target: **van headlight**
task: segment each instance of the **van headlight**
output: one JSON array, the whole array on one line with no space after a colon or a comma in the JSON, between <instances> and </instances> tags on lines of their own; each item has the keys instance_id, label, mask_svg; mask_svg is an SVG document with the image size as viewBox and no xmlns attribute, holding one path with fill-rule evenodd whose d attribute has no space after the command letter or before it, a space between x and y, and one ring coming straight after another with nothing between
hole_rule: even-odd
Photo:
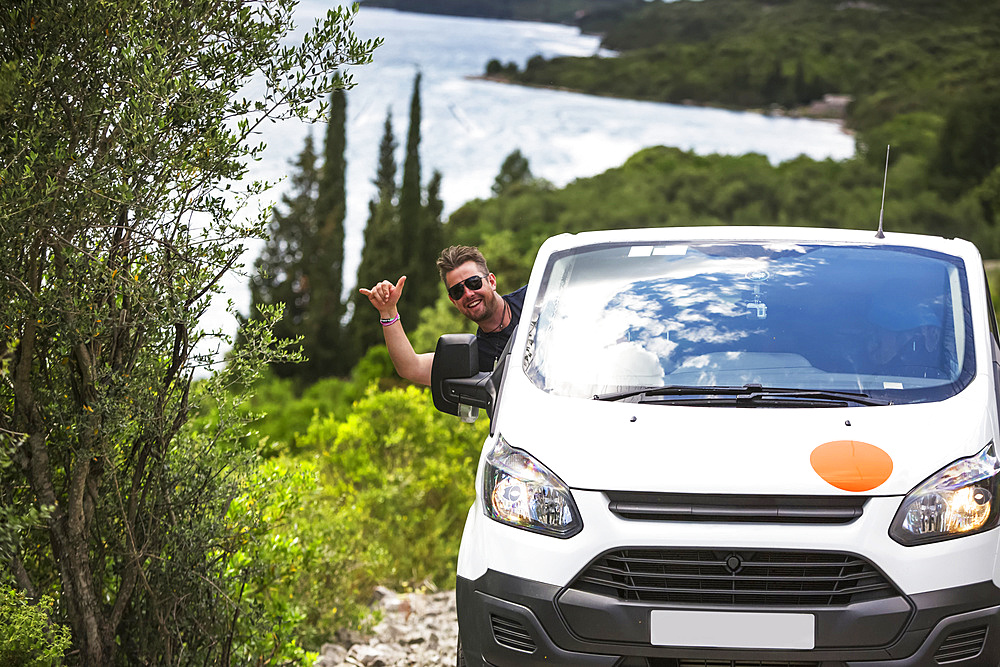
<instances>
[{"instance_id":1,"label":"van headlight","mask_svg":"<svg viewBox=\"0 0 1000 667\"><path fill-rule=\"evenodd\" d=\"M483 501L486 514L496 521L534 532L561 538L569 538L582 530L582 521L569 488L551 471L524 451L511 447L502 437L498 437L496 444L487 456L483 478Z\"/></svg>"},{"instance_id":2,"label":"van headlight","mask_svg":"<svg viewBox=\"0 0 1000 667\"><path fill-rule=\"evenodd\" d=\"M895 516L890 529L890 536L899 543L908 546L951 539L983 531L995 527L1000 517L998 510L998 474L1000 467L994 444L990 444L975 456L957 461L933 475L906 496Z\"/></svg>"}]
</instances>

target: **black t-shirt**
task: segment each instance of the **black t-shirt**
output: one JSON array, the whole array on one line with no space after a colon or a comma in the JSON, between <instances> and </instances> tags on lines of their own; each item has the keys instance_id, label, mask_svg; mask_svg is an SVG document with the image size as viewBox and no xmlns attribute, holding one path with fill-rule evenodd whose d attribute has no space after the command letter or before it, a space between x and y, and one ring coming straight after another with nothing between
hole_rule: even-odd
<instances>
[{"instance_id":1,"label":"black t-shirt","mask_svg":"<svg viewBox=\"0 0 1000 667\"><path fill-rule=\"evenodd\" d=\"M507 326L499 331L487 333L478 328L476 334L478 340L479 360L480 371L492 371L518 323L523 308L526 286L502 297L508 303L511 313L511 319Z\"/></svg>"}]
</instances>

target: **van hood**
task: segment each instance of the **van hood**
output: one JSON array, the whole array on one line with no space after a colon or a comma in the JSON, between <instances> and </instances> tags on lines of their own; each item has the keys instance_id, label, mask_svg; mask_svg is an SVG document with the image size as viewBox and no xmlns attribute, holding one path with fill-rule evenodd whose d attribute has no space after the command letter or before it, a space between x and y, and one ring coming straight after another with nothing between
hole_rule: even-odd
<instances>
[{"instance_id":1,"label":"van hood","mask_svg":"<svg viewBox=\"0 0 1000 667\"><path fill-rule=\"evenodd\" d=\"M592 401L553 396L522 385L505 394L497 426L500 435L512 446L528 452L574 489L693 493L791 495L905 495L932 474L960 458L975 455L991 441L989 384L980 377L954 398L935 403L839 408L767 408L691 407ZM831 467L865 467L874 460L875 474L860 471L861 484L843 484L843 475L830 474Z\"/></svg>"}]
</instances>

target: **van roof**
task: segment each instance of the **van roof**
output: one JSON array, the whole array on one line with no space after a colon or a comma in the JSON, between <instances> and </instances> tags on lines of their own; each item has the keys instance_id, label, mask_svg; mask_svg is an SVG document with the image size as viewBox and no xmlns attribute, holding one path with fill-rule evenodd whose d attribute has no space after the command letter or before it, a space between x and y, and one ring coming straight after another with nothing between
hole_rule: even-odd
<instances>
[{"instance_id":1,"label":"van roof","mask_svg":"<svg viewBox=\"0 0 1000 667\"><path fill-rule=\"evenodd\" d=\"M969 241L919 234L886 232L883 238L876 238L875 230L834 229L830 228L759 226L704 226L700 227L668 227L604 230L557 235L548 239L542 247L547 253L600 243L630 243L732 241L758 241L799 243L804 242L900 245L929 249L955 255L979 254Z\"/></svg>"}]
</instances>

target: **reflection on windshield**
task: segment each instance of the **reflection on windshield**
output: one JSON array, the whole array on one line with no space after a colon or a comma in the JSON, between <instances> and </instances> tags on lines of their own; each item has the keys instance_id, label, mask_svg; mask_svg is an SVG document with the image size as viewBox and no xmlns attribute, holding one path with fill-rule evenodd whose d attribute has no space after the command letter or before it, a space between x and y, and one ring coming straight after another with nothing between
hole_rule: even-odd
<instances>
[{"instance_id":1,"label":"reflection on windshield","mask_svg":"<svg viewBox=\"0 0 1000 667\"><path fill-rule=\"evenodd\" d=\"M585 397L637 387L672 385L737 386L754 383L770 386L867 392L888 397L894 402L939 400L962 389L974 373L966 280L961 261L945 255L901 247L727 243L691 245L635 246L604 245L557 257L551 262L531 320L531 339L524 370L541 389L562 395Z\"/></svg>"}]
</instances>

